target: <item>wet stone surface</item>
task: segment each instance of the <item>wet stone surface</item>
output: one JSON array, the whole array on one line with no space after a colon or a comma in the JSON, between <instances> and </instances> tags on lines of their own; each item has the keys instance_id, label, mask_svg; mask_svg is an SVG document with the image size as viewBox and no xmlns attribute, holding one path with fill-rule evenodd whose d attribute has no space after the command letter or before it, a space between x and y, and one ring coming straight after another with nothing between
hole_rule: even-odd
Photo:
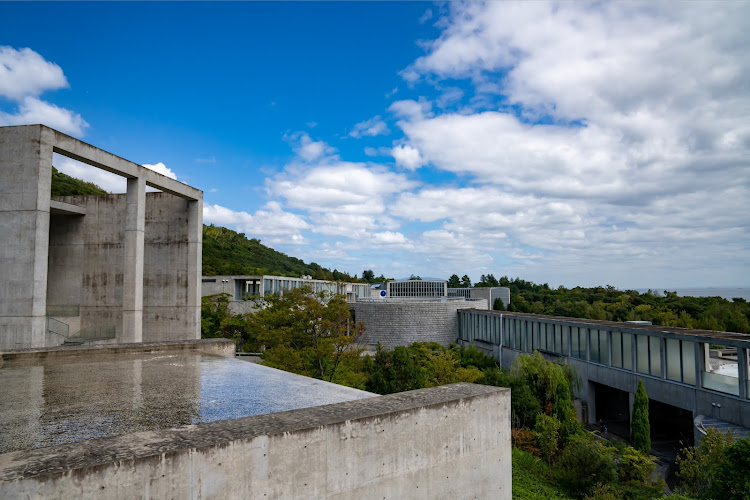
<instances>
[{"instance_id":1,"label":"wet stone surface","mask_svg":"<svg viewBox=\"0 0 750 500\"><path fill-rule=\"evenodd\" d=\"M196 352L111 355L72 361L51 360L35 364L7 362L0 371L0 453L32 449L150 430L166 429L182 425L210 422L355 400L375 396L366 392L295 375L239 360Z\"/></svg>"}]
</instances>

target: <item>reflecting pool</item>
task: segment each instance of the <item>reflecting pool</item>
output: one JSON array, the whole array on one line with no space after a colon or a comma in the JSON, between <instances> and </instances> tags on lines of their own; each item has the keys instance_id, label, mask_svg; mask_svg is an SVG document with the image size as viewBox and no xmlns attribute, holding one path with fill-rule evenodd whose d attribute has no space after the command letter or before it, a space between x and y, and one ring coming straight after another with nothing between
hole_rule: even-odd
<instances>
[{"instance_id":1,"label":"reflecting pool","mask_svg":"<svg viewBox=\"0 0 750 500\"><path fill-rule=\"evenodd\" d=\"M41 363L6 362L0 370L0 453L49 446L129 433L250 416L373 397L375 394L292 374L236 359L188 351L177 353L138 353L67 359L56 359Z\"/></svg>"}]
</instances>

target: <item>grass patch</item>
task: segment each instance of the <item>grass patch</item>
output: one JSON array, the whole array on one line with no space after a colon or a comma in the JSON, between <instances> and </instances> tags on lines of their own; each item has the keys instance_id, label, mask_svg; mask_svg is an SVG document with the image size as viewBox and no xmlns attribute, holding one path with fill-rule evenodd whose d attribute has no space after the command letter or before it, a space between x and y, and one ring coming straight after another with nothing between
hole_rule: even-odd
<instances>
[{"instance_id":1,"label":"grass patch","mask_svg":"<svg viewBox=\"0 0 750 500\"><path fill-rule=\"evenodd\" d=\"M549 499L572 500L572 497L568 496L561 487L557 486L551 478L547 464L529 453L513 448L512 453L512 498L519 500L545 500Z\"/></svg>"}]
</instances>

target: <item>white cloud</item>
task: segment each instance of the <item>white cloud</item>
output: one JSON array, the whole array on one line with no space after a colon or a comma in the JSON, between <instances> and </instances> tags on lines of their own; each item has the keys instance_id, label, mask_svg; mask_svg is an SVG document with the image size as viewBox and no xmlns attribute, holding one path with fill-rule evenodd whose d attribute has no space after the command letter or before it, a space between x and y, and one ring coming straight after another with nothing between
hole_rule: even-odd
<instances>
[{"instance_id":1,"label":"white cloud","mask_svg":"<svg viewBox=\"0 0 750 500\"><path fill-rule=\"evenodd\" d=\"M358 138L365 136L369 136L371 137L386 134L390 132L386 124L379 115L372 118L356 124L349 134L351 137Z\"/></svg>"},{"instance_id":2,"label":"white cloud","mask_svg":"<svg viewBox=\"0 0 750 500\"><path fill-rule=\"evenodd\" d=\"M28 96L40 96L44 91L70 87L61 68L57 65L47 61L40 55L29 48L18 50L8 46L0 46L0 95L10 99L19 101Z\"/></svg>"},{"instance_id":3,"label":"white cloud","mask_svg":"<svg viewBox=\"0 0 750 500\"><path fill-rule=\"evenodd\" d=\"M165 163L159 162L155 164L143 164L142 166L160 174L175 180L177 179L176 174L172 170L165 166Z\"/></svg>"},{"instance_id":4,"label":"white cloud","mask_svg":"<svg viewBox=\"0 0 750 500\"><path fill-rule=\"evenodd\" d=\"M310 227L308 223L299 215L284 211L278 203L270 202L264 208L252 214L242 211L235 211L217 204L205 204L203 211L204 222L229 227L245 233L250 237L274 237L273 242L283 244L300 244L304 242L304 238L300 231Z\"/></svg>"},{"instance_id":5,"label":"white cloud","mask_svg":"<svg viewBox=\"0 0 750 500\"><path fill-rule=\"evenodd\" d=\"M419 150L409 145L399 145L392 149L391 153L395 160L397 165L402 166L410 170L414 170L426 164L427 162L425 158L420 154Z\"/></svg>"},{"instance_id":6,"label":"white cloud","mask_svg":"<svg viewBox=\"0 0 750 500\"><path fill-rule=\"evenodd\" d=\"M38 99L34 97L27 96L20 101L16 113L7 113L0 111L0 126L7 125L20 125L43 124L67 134L79 137L83 136L85 130L89 125L80 115L68 110Z\"/></svg>"},{"instance_id":7,"label":"white cloud","mask_svg":"<svg viewBox=\"0 0 750 500\"><path fill-rule=\"evenodd\" d=\"M497 256L495 275L511 270L531 279L586 284L620 280L626 286L637 286L658 276L664 285L729 284L750 272L746 214L750 204L750 126L747 121L750 103L746 82L750 80L750 34L743 20L750 16L750 3L701 4L602 3L451 3L441 36L427 46L429 52L401 73L407 81L423 80L440 90L443 82L469 81L473 108L435 114L428 102L403 100L390 106L405 136L400 152L409 147L439 169L457 174L470 188L439 186L400 195L392 210L414 220L441 224L441 228L425 231L422 243L463 244L468 266L481 267L487 255ZM435 103L442 109L461 96L440 96Z\"/></svg>"},{"instance_id":8,"label":"white cloud","mask_svg":"<svg viewBox=\"0 0 750 500\"><path fill-rule=\"evenodd\" d=\"M311 212L360 214L378 214L384 212L385 202L391 195L412 187L416 184L403 175L394 173L381 166L335 160L308 168L301 168L296 165L290 165L285 172L266 182L269 194L285 199L290 207L307 210Z\"/></svg>"},{"instance_id":9,"label":"white cloud","mask_svg":"<svg viewBox=\"0 0 750 500\"><path fill-rule=\"evenodd\" d=\"M334 153L335 149L331 147L324 141L313 141L306 132L301 132L290 135L288 139L291 141L296 143L293 149L298 156L305 161L312 162L318 160L324 156Z\"/></svg>"},{"instance_id":10,"label":"white cloud","mask_svg":"<svg viewBox=\"0 0 750 500\"><path fill-rule=\"evenodd\" d=\"M28 48L19 50L6 46L0 46L0 97L4 97L16 104L17 108L15 112L0 112L0 125L23 125L40 123L74 136L81 137L89 125L79 114L38 99L38 96L46 91L69 87L67 80L59 66L46 60L39 54Z\"/></svg>"}]
</instances>

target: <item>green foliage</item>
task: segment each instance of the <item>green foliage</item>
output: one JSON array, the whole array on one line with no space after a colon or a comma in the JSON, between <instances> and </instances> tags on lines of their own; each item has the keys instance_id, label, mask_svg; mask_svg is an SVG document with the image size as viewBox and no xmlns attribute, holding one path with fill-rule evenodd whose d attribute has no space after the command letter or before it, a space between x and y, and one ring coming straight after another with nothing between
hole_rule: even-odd
<instances>
[{"instance_id":1,"label":"green foliage","mask_svg":"<svg viewBox=\"0 0 750 500\"><path fill-rule=\"evenodd\" d=\"M640 378L638 386L636 391L633 408L631 422L631 431L630 440L631 444L635 449L650 455L651 447L649 413L649 403L645 388Z\"/></svg>"},{"instance_id":2,"label":"green foliage","mask_svg":"<svg viewBox=\"0 0 750 500\"><path fill-rule=\"evenodd\" d=\"M461 279L461 283L460 286L464 288L470 288L471 286L471 281L468 275L463 275Z\"/></svg>"},{"instance_id":3,"label":"green foliage","mask_svg":"<svg viewBox=\"0 0 750 500\"><path fill-rule=\"evenodd\" d=\"M207 338L222 337L234 340L237 345L237 350L243 352L257 352L259 348L256 336L245 315L230 315L228 308L230 294L218 294L210 296L202 297L201 312L201 338Z\"/></svg>"},{"instance_id":4,"label":"green foliage","mask_svg":"<svg viewBox=\"0 0 750 500\"><path fill-rule=\"evenodd\" d=\"M682 493L702 498L711 498L715 490L715 482L720 472L725 466L727 460L726 451L733 443L733 437L730 430L726 434L709 427L697 446L685 447L677 458L678 471L677 475L680 481L680 489ZM747 468L740 473L747 474ZM728 472L731 476L731 471L723 471Z\"/></svg>"},{"instance_id":5,"label":"green foliage","mask_svg":"<svg viewBox=\"0 0 750 500\"><path fill-rule=\"evenodd\" d=\"M506 309L505 305L501 298L496 298L493 304L493 310L501 311L505 311Z\"/></svg>"},{"instance_id":6,"label":"green foliage","mask_svg":"<svg viewBox=\"0 0 750 500\"><path fill-rule=\"evenodd\" d=\"M534 434L537 442L537 445L541 452L543 457L547 460L549 468L551 467L552 461L557 454L558 450L560 423L557 419L544 414L539 414L536 419L534 430Z\"/></svg>"},{"instance_id":7,"label":"green foliage","mask_svg":"<svg viewBox=\"0 0 750 500\"><path fill-rule=\"evenodd\" d=\"M364 270L362 274L362 280L365 281L369 283L374 281L375 279L375 275L373 271L371 270Z\"/></svg>"},{"instance_id":8,"label":"green foliage","mask_svg":"<svg viewBox=\"0 0 750 500\"><path fill-rule=\"evenodd\" d=\"M328 294L324 292L313 293L308 286L286 292L283 296L270 295L261 300L257 311L246 316L250 327L257 335L258 342L266 347L262 360L265 365L316 378L332 381L340 377L339 370L343 367L357 365L360 351L353 345L361 331L361 325L351 322L349 307L343 296Z\"/></svg>"},{"instance_id":9,"label":"green foliage","mask_svg":"<svg viewBox=\"0 0 750 500\"><path fill-rule=\"evenodd\" d=\"M451 288L460 288L461 286L461 282L459 277L456 274L452 274L448 280L448 287Z\"/></svg>"},{"instance_id":10,"label":"green foliage","mask_svg":"<svg viewBox=\"0 0 750 500\"><path fill-rule=\"evenodd\" d=\"M518 449L512 449L512 499L517 500L567 500L571 498L555 482L549 475L548 466L532 454Z\"/></svg>"},{"instance_id":11,"label":"green foliage","mask_svg":"<svg viewBox=\"0 0 750 500\"><path fill-rule=\"evenodd\" d=\"M572 404L571 392L568 384L567 379L563 378L557 385L555 399L553 403L552 412L555 417L561 424L560 433L563 443L567 442L571 437L581 431L581 427L576 417Z\"/></svg>"},{"instance_id":12,"label":"green foliage","mask_svg":"<svg viewBox=\"0 0 750 500\"><path fill-rule=\"evenodd\" d=\"M619 457L620 463L618 470L618 476L623 481L641 483L646 483L650 482L653 473L656 467L655 458L641 452L634 448L629 446L623 452Z\"/></svg>"},{"instance_id":13,"label":"green foliage","mask_svg":"<svg viewBox=\"0 0 750 500\"><path fill-rule=\"evenodd\" d=\"M580 380L577 376L573 367L567 365L563 366L545 359L537 350L533 354L520 355L514 362L511 368L512 375L522 378L529 387L532 393L544 408L554 400L558 385L562 380L566 380L569 387L576 387L580 386Z\"/></svg>"},{"instance_id":14,"label":"green foliage","mask_svg":"<svg viewBox=\"0 0 750 500\"><path fill-rule=\"evenodd\" d=\"M357 277L337 270L331 271L315 263L307 264L301 260L276 251L264 245L256 238L249 239L243 234L222 227L211 225L203 225L203 275L209 276L216 275L242 275L265 274L287 276L296 276L309 275L316 279L320 279L353 282L359 281Z\"/></svg>"},{"instance_id":15,"label":"green foliage","mask_svg":"<svg viewBox=\"0 0 750 500\"><path fill-rule=\"evenodd\" d=\"M505 276L498 280L498 285L510 288L512 300L508 307L510 311L570 317L617 321L638 320L652 321L655 325L750 333L750 303L743 300L728 301L719 297L679 297L673 292L662 293L651 291L640 294L635 291L620 291L611 286L586 288L581 287L552 289L546 284L536 284L519 278L511 279ZM495 276L489 275L484 277L484 283ZM469 282L468 276L463 277Z\"/></svg>"},{"instance_id":16,"label":"green foliage","mask_svg":"<svg viewBox=\"0 0 750 500\"><path fill-rule=\"evenodd\" d=\"M52 168L51 189L51 196L87 195L104 195L109 193L95 184L77 179L58 171L55 167Z\"/></svg>"},{"instance_id":17,"label":"green foliage","mask_svg":"<svg viewBox=\"0 0 750 500\"><path fill-rule=\"evenodd\" d=\"M724 460L717 465L717 473L713 482L713 495L717 498L721 498L729 500L746 500L750 495L750 476L748 473L750 470L750 437L736 441L725 449L724 456Z\"/></svg>"},{"instance_id":18,"label":"green foliage","mask_svg":"<svg viewBox=\"0 0 750 500\"><path fill-rule=\"evenodd\" d=\"M386 394L408 390L460 382L476 382L483 378L483 373L477 365L496 367L495 362L475 348L466 349L453 347L448 349L436 343L415 343L407 347L399 346L390 351L379 345L375 357L366 363L367 376L366 389L379 394Z\"/></svg>"},{"instance_id":19,"label":"green foliage","mask_svg":"<svg viewBox=\"0 0 750 500\"><path fill-rule=\"evenodd\" d=\"M567 446L563 449L555 466L555 473L559 483L565 487L572 496L580 498L590 494L597 484L607 484L613 482L617 476L613 454L611 449L606 447L589 434L582 433L571 437Z\"/></svg>"}]
</instances>

